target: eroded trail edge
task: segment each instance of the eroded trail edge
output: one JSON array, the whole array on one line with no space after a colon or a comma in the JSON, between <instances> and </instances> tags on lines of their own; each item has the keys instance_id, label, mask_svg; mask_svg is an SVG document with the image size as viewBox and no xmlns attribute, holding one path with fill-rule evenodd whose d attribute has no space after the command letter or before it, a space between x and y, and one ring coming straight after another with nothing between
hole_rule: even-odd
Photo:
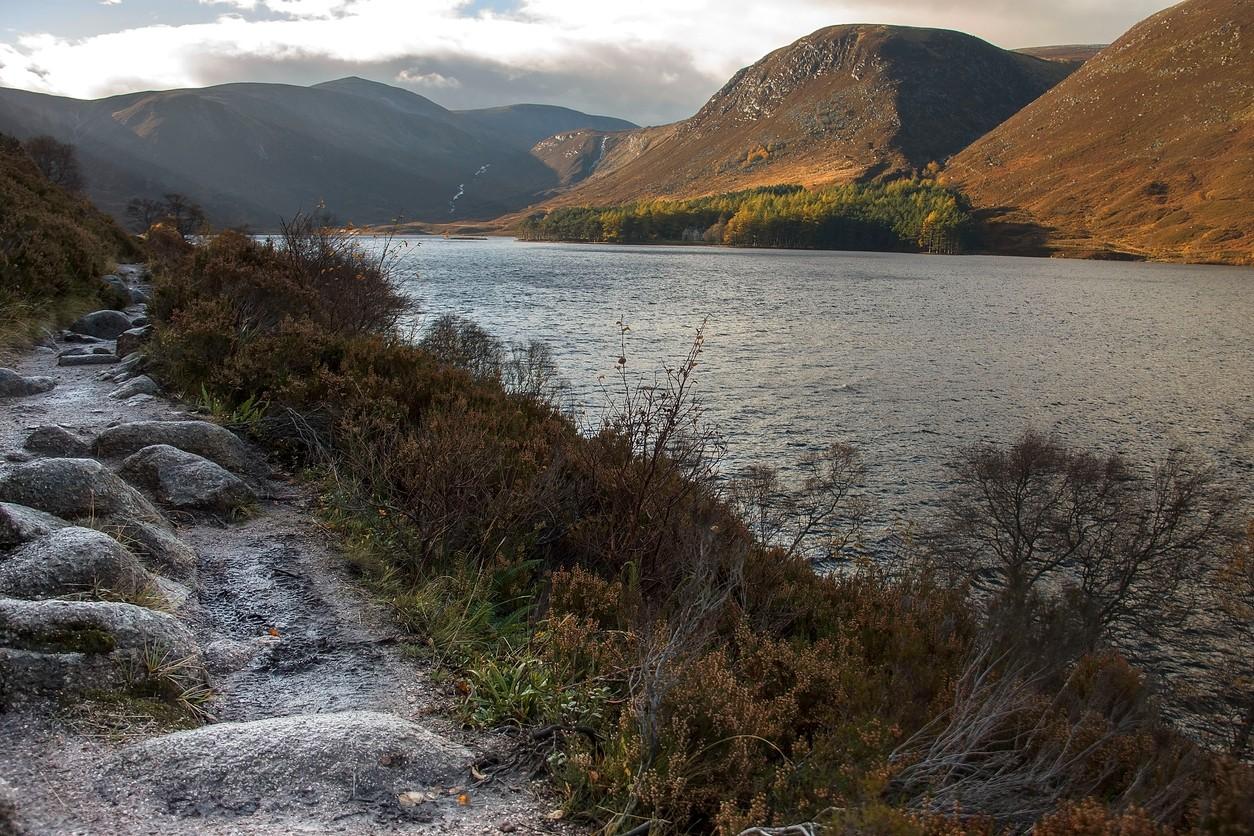
<instances>
[{"instance_id":1,"label":"eroded trail edge","mask_svg":"<svg viewBox=\"0 0 1254 836\"><path fill-rule=\"evenodd\" d=\"M505 774L479 782L471 764L495 739L466 733L442 716L443 700L423 665L405 653L387 613L352 582L334 540L319 527L310 490L269 467L258 449L162 395L159 383L144 374L146 274L141 265L124 265L112 278L132 296L132 308L88 315L0 374L0 778L0 832L59 833L196 832L200 833L557 832L545 813L555 806L527 777Z\"/></svg>"}]
</instances>

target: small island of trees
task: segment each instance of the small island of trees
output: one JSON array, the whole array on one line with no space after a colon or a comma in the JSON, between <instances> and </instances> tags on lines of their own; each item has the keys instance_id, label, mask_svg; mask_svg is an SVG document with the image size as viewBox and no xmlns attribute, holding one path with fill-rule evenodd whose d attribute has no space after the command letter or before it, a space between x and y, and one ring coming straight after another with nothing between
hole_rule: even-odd
<instances>
[{"instance_id":1,"label":"small island of trees","mask_svg":"<svg viewBox=\"0 0 1254 836\"><path fill-rule=\"evenodd\" d=\"M616 243L700 242L742 247L925 252L951 254L961 252L969 237L972 224L968 203L963 195L929 180L903 180L885 184L850 184L811 190L795 185L772 186L686 200L654 199L607 207L564 207L526 217L517 228L523 240Z\"/></svg>"}]
</instances>

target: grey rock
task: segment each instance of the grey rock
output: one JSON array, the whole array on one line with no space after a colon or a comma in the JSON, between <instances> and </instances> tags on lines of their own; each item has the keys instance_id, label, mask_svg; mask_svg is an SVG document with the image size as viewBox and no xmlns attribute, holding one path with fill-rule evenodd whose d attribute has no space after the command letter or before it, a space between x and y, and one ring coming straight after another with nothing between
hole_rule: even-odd
<instances>
[{"instance_id":1,"label":"grey rock","mask_svg":"<svg viewBox=\"0 0 1254 836\"><path fill-rule=\"evenodd\" d=\"M11 369L0 368L0 397L22 397L46 393L55 387L56 381L48 377L26 377Z\"/></svg>"},{"instance_id":2,"label":"grey rock","mask_svg":"<svg viewBox=\"0 0 1254 836\"><path fill-rule=\"evenodd\" d=\"M46 457L71 458L87 458L90 454L90 447L88 443L59 425L46 425L36 428L25 441L23 447L27 452Z\"/></svg>"},{"instance_id":3,"label":"grey rock","mask_svg":"<svg viewBox=\"0 0 1254 836\"><path fill-rule=\"evenodd\" d=\"M4 778L0 777L0 835L5 836L25 836L30 832L24 825L19 814L18 794L14 789Z\"/></svg>"},{"instance_id":4,"label":"grey rock","mask_svg":"<svg viewBox=\"0 0 1254 836\"><path fill-rule=\"evenodd\" d=\"M108 372L106 379L116 383L122 382L135 376L144 359L143 355L138 353L133 353L124 356L114 368Z\"/></svg>"},{"instance_id":5,"label":"grey rock","mask_svg":"<svg viewBox=\"0 0 1254 836\"><path fill-rule=\"evenodd\" d=\"M107 340L112 340L133 327L130 318L120 311L108 310L101 310L82 316L70 326L70 330L76 333Z\"/></svg>"},{"instance_id":6,"label":"grey rock","mask_svg":"<svg viewBox=\"0 0 1254 836\"><path fill-rule=\"evenodd\" d=\"M154 567L177 574L189 572L197 565L197 553L176 537L157 508L137 490L96 461L85 459L44 459L12 468L0 478L0 500L34 508L71 521L90 521L93 527L104 531L141 556L147 557Z\"/></svg>"},{"instance_id":7,"label":"grey rock","mask_svg":"<svg viewBox=\"0 0 1254 836\"><path fill-rule=\"evenodd\" d=\"M150 325L150 320L148 316L140 315L142 316L135 317L132 321L133 326L138 328Z\"/></svg>"},{"instance_id":8,"label":"grey rock","mask_svg":"<svg viewBox=\"0 0 1254 836\"><path fill-rule=\"evenodd\" d=\"M189 630L173 616L126 603L54 600L30 601L0 598L0 682L5 683L0 698L11 705L44 695L59 698L88 691L133 690L173 697L187 684L208 682L200 652ZM182 680L181 685L168 674L175 669Z\"/></svg>"},{"instance_id":9,"label":"grey rock","mask_svg":"<svg viewBox=\"0 0 1254 836\"><path fill-rule=\"evenodd\" d=\"M203 421L147 421L123 424L106 430L97 438L94 447L95 454L107 458L127 456L149 446L164 444L201 456L238 475L245 476L259 476L267 473L268 469L261 457L245 442L223 427Z\"/></svg>"},{"instance_id":10,"label":"grey rock","mask_svg":"<svg viewBox=\"0 0 1254 836\"><path fill-rule=\"evenodd\" d=\"M101 528L124 544L135 553L145 558L152 568L179 576L189 575L199 563L196 552L172 532L166 525L122 519L109 519L98 524Z\"/></svg>"},{"instance_id":11,"label":"grey rock","mask_svg":"<svg viewBox=\"0 0 1254 836\"><path fill-rule=\"evenodd\" d=\"M125 356L136 351L152 337L152 326L131 328L117 337L117 355Z\"/></svg>"},{"instance_id":12,"label":"grey rock","mask_svg":"<svg viewBox=\"0 0 1254 836\"><path fill-rule=\"evenodd\" d=\"M21 452L8 452L4 457L6 461L14 463L23 463L32 461L35 457L27 453Z\"/></svg>"},{"instance_id":13,"label":"grey rock","mask_svg":"<svg viewBox=\"0 0 1254 836\"><path fill-rule=\"evenodd\" d=\"M126 459L120 471L121 475L133 484L148 489L162 506L180 511L207 511L226 514L256 502L256 495L244 481L214 462L193 453L189 453L169 445L162 444L143 448Z\"/></svg>"},{"instance_id":14,"label":"grey rock","mask_svg":"<svg viewBox=\"0 0 1254 836\"><path fill-rule=\"evenodd\" d=\"M49 534L54 531L67 527L69 523L59 518L33 508L0 501L0 553Z\"/></svg>"},{"instance_id":15,"label":"grey rock","mask_svg":"<svg viewBox=\"0 0 1254 836\"><path fill-rule=\"evenodd\" d=\"M105 284L112 288L120 294L126 299L130 299L130 288L125 279L118 275L106 275L100 279Z\"/></svg>"},{"instance_id":16,"label":"grey rock","mask_svg":"<svg viewBox=\"0 0 1254 836\"><path fill-rule=\"evenodd\" d=\"M246 667L262 648L263 638L258 638L251 641L246 641L231 639L221 639L207 644L203 650L206 667L210 673L219 674L233 673Z\"/></svg>"},{"instance_id":17,"label":"grey rock","mask_svg":"<svg viewBox=\"0 0 1254 836\"><path fill-rule=\"evenodd\" d=\"M90 517L101 518L122 518L129 521L163 523L163 518L145 497L94 459L42 459L12 468L0 478L0 500L35 508L65 519L76 520Z\"/></svg>"},{"instance_id":18,"label":"grey rock","mask_svg":"<svg viewBox=\"0 0 1254 836\"><path fill-rule=\"evenodd\" d=\"M110 399L123 400L139 395L157 395L160 391L160 387L156 382L146 375L141 375L132 379L109 395Z\"/></svg>"},{"instance_id":19,"label":"grey rock","mask_svg":"<svg viewBox=\"0 0 1254 836\"><path fill-rule=\"evenodd\" d=\"M150 302L150 297L147 291L138 287L133 287L129 289L130 299L133 303L146 304Z\"/></svg>"},{"instance_id":20,"label":"grey rock","mask_svg":"<svg viewBox=\"0 0 1254 836\"><path fill-rule=\"evenodd\" d=\"M108 762L100 787L106 794L119 784L145 792L176 814L191 816L227 816L346 804L364 811L385 809L396 810L398 794L420 787L461 782L471 755L465 748L397 716L373 712L357 711L281 717L241 723L222 723L154 738L125 748Z\"/></svg>"},{"instance_id":21,"label":"grey rock","mask_svg":"<svg viewBox=\"0 0 1254 836\"><path fill-rule=\"evenodd\" d=\"M68 343L88 345L103 342L100 339L83 334L79 334L71 331L65 331L61 340Z\"/></svg>"},{"instance_id":22,"label":"grey rock","mask_svg":"<svg viewBox=\"0 0 1254 836\"><path fill-rule=\"evenodd\" d=\"M64 355L58 357L58 365L63 367L97 365L111 365L118 362L118 358L112 352L105 354L88 354Z\"/></svg>"},{"instance_id":23,"label":"grey rock","mask_svg":"<svg viewBox=\"0 0 1254 836\"><path fill-rule=\"evenodd\" d=\"M45 599L77 594L106 593L126 601L158 593L154 578L133 555L112 538L96 530L77 527L64 527L31 541L0 557L0 595L26 599Z\"/></svg>"}]
</instances>

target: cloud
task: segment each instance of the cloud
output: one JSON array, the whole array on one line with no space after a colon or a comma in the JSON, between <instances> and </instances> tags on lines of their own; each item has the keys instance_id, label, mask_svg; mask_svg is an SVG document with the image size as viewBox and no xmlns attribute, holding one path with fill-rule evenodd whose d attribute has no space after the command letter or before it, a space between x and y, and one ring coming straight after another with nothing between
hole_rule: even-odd
<instances>
[{"instance_id":1,"label":"cloud","mask_svg":"<svg viewBox=\"0 0 1254 836\"><path fill-rule=\"evenodd\" d=\"M770 4L745 0L633 0L627 4L582 0L515 0L511 3L476 0L199 0L201 5L222 11L215 20L179 25L148 25L76 39L32 33L0 46L0 85L90 98L148 88L172 88L250 79L310 83L345 74L363 75L429 93L449 107L483 106L523 100L551 102L656 123L689 115L737 69L819 27L844 22L878 22L959 28L1011 47L1052 43L1108 41L1140 18L1169 5L1169 0L1053 0L1048 6L1012 0L779 0Z\"/></svg>"}]
</instances>

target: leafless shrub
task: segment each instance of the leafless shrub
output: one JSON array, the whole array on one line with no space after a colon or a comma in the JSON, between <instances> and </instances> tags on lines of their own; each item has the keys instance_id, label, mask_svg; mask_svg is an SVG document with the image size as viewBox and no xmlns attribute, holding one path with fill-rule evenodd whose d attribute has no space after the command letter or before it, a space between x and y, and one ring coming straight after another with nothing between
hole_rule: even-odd
<instances>
[{"instance_id":1,"label":"leafless shrub","mask_svg":"<svg viewBox=\"0 0 1254 836\"><path fill-rule=\"evenodd\" d=\"M315 215L299 213L291 220L283 223L278 252L303 286L315 294L318 300L316 310L321 323L337 333L351 334L393 332L416 308L415 302L398 288L394 271L396 252L390 239L377 254L370 254L361 248L351 231L327 226Z\"/></svg>"},{"instance_id":2,"label":"leafless shrub","mask_svg":"<svg viewBox=\"0 0 1254 836\"><path fill-rule=\"evenodd\" d=\"M63 143L48 135L41 135L30 138L23 143L23 148L47 179L70 192L80 192L85 186L75 148L72 144Z\"/></svg>"},{"instance_id":3,"label":"leafless shrub","mask_svg":"<svg viewBox=\"0 0 1254 836\"><path fill-rule=\"evenodd\" d=\"M427 330L418 346L440 361L464 370L482 379L500 381L505 364L504 349L499 340L473 321L453 314L448 314L437 318Z\"/></svg>"},{"instance_id":4,"label":"leafless shrub","mask_svg":"<svg viewBox=\"0 0 1254 836\"><path fill-rule=\"evenodd\" d=\"M806 554L817 557L834 557L856 542L865 524L867 503L855 494L864 472L856 451L847 445L835 444L823 450L807 453L798 464L799 478L791 484L785 484L777 467L753 465L728 483L729 498L759 542L781 548L787 556Z\"/></svg>"},{"instance_id":5,"label":"leafless shrub","mask_svg":"<svg viewBox=\"0 0 1254 836\"><path fill-rule=\"evenodd\" d=\"M1066 448L1058 440L1029 431L1008 448L982 447L972 450L953 467L956 486L945 499L942 525L932 543L943 567L963 573L995 592L994 614L1007 634L1021 631L1040 600L1064 603L1082 649L1090 649L1116 629L1151 634L1166 621L1183 617L1191 603L1185 594L1221 550L1229 535L1233 502L1212 471L1174 453L1147 477L1116 456L1103 457Z\"/></svg>"}]
</instances>

